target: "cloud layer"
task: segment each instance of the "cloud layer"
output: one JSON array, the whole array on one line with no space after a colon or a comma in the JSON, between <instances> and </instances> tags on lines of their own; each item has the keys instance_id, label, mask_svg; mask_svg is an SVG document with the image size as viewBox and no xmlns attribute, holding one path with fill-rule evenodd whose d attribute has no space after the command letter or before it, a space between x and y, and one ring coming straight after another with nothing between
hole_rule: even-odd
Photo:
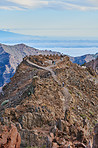
<instances>
[{"instance_id":1,"label":"cloud layer","mask_svg":"<svg viewBox=\"0 0 98 148\"><path fill-rule=\"evenodd\" d=\"M16 10L32 9L38 8L59 9L59 10L62 9L73 9L85 11L86 10L98 10L98 0L0 0L0 9Z\"/></svg>"}]
</instances>

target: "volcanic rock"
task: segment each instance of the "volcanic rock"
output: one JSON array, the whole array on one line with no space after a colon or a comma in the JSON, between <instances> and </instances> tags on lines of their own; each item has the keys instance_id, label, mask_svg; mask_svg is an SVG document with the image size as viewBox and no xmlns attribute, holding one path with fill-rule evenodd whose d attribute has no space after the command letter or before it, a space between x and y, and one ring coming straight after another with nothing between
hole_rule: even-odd
<instances>
[{"instance_id":1,"label":"volcanic rock","mask_svg":"<svg viewBox=\"0 0 98 148\"><path fill-rule=\"evenodd\" d=\"M12 124L8 126L2 125L0 125L0 148L20 148L21 140L20 134L18 132L16 127Z\"/></svg>"}]
</instances>

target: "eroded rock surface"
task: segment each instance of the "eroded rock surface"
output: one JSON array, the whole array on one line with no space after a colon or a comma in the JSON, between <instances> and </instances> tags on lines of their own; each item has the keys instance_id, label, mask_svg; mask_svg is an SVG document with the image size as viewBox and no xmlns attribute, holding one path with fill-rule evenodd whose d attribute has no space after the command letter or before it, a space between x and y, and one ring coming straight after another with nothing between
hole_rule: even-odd
<instances>
[{"instance_id":1,"label":"eroded rock surface","mask_svg":"<svg viewBox=\"0 0 98 148\"><path fill-rule=\"evenodd\" d=\"M0 148L20 148L21 140L21 138L19 132L18 132L16 127L12 124L8 125L0 125Z\"/></svg>"}]
</instances>

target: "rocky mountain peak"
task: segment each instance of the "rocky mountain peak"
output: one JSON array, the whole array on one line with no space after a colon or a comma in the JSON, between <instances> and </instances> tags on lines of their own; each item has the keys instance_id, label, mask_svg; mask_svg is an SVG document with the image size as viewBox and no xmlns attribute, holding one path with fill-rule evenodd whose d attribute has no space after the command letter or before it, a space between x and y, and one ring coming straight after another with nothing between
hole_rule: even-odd
<instances>
[{"instance_id":1,"label":"rocky mountain peak","mask_svg":"<svg viewBox=\"0 0 98 148\"><path fill-rule=\"evenodd\" d=\"M92 139L93 133L93 128L97 122L97 116L98 112L97 108L98 96L98 88L97 79L98 79L97 75L91 75L87 69L80 66L71 62L67 56L51 55L43 55L39 54L41 55L26 56L21 63L17 68L15 75L11 78L11 82L4 87L3 90L0 101L1 106L0 109L0 116L6 117L17 126L18 124L18 130L21 136L21 141L22 139L21 146L24 147L28 146L49 147L62 147L62 148L70 146L71 148L78 147L85 147L89 144L89 140Z\"/></svg>"},{"instance_id":2,"label":"rocky mountain peak","mask_svg":"<svg viewBox=\"0 0 98 148\"><path fill-rule=\"evenodd\" d=\"M6 83L10 82L10 79L14 74L16 70L16 67L22 62L23 58L27 55L27 56L31 55L35 55L44 54L42 55L46 54L44 55L50 54L54 54L57 52L47 51L41 51L37 49L30 47L24 44L19 44L12 46L13 45L8 45L0 44L0 86L1 90L2 88Z\"/></svg>"}]
</instances>

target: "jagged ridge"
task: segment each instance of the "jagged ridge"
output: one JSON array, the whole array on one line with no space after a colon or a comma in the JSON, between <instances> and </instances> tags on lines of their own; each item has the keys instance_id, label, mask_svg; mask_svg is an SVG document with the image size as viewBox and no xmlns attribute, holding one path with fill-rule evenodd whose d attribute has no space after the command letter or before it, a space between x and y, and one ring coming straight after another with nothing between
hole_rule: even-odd
<instances>
[{"instance_id":1,"label":"jagged ridge","mask_svg":"<svg viewBox=\"0 0 98 148\"><path fill-rule=\"evenodd\" d=\"M0 45L0 87L1 87L5 84L11 81L10 80L10 79L14 74L16 70L16 67L22 62L23 58L27 55L27 56L32 55L36 55L43 54L47 55L48 54L54 54L57 52L45 51L41 51L37 49L30 47L24 44L19 44L12 46L1 44Z\"/></svg>"}]
</instances>

